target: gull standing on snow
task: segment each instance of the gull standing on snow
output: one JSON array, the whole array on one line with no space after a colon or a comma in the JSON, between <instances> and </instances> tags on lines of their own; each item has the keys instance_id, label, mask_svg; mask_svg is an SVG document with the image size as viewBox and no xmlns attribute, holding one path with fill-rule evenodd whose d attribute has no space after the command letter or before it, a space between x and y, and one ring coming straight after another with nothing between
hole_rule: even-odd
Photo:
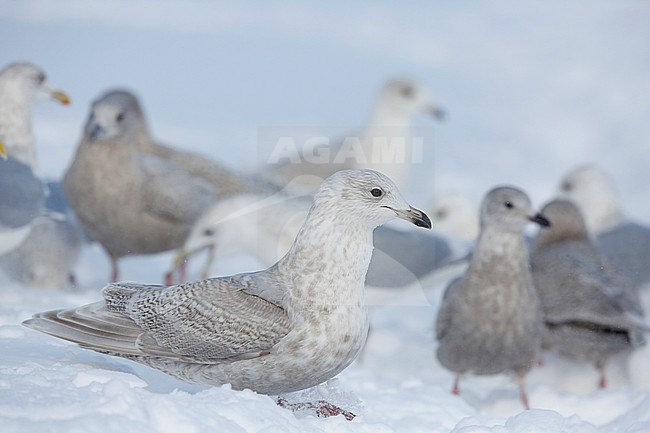
<instances>
[{"instance_id":1,"label":"gull standing on snow","mask_svg":"<svg viewBox=\"0 0 650 433\"><path fill-rule=\"evenodd\" d=\"M529 255L523 234L524 225L530 220L546 228L550 222L541 214L534 214L528 196L520 190L512 187L499 187L490 191L483 200L480 211L480 233L466 273L449 284L445 291L436 322L436 337L438 341L437 357L442 365L456 374L453 389L453 394L459 394L459 378L464 374L492 375L507 372L514 372L519 382L521 400L525 408L529 407L523 379L531 368L538 353L541 340L541 313L530 270Z\"/></svg>"},{"instance_id":2,"label":"gull standing on snow","mask_svg":"<svg viewBox=\"0 0 650 433\"><path fill-rule=\"evenodd\" d=\"M285 184L294 181L292 185L302 192L314 192L323 179L338 170L367 168L379 171L391 178L402 190L406 187L412 166L413 148L411 133L411 117L418 112L424 112L442 120L445 116L445 111L431 103L425 91L414 82L403 79L395 79L387 82L380 93L373 112L367 124L357 137L351 137L328 147L328 160L311 162L304 154L287 156L279 154L279 157L289 157L288 161L282 159L275 161L275 154L270 157L272 165L269 174L271 178Z\"/></svg>"},{"instance_id":3,"label":"gull standing on snow","mask_svg":"<svg viewBox=\"0 0 650 433\"><path fill-rule=\"evenodd\" d=\"M604 365L607 359L617 353L629 351L643 342L642 328L649 326L644 323L638 297L614 271L612 265L604 259L589 238L586 225L579 209L573 202L565 200L555 200L546 205L542 211L552 222L552 227L539 233L533 247L531 257L533 279L540 298L545 324L544 345L557 350L559 354L571 359L594 363L600 375L599 386L603 389L606 385Z\"/></svg>"},{"instance_id":4,"label":"gull standing on snow","mask_svg":"<svg viewBox=\"0 0 650 433\"><path fill-rule=\"evenodd\" d=\"M650 292L650 227L635 222L627 218L621 208L614 184L610 177L598 167L589 165L576 168L564 177L560 185L559 197L567 198L575 202L580 209L585 220L587 228L600 251L615 267L630 286L637 289L644 287Z\"/></svg>"},{"instance_id":5,"label":"gull standing on snow","mask_svg":"<svg viewBox=\"0 0 650 433\"><path fill-rule=\"evenodd\" d=\"M36 170L36 153L32 129L31 112L34 105L38 100L45 97L53 99L65 105L70 103L69 97L62 91L54 89L47 81L45 72L35 65L27 63L13 63L0 70L0 140L2 140L10 155Z\"/></svg>"},{"instance_id":6,"label":"gull standing on snow","mask_svg":"<svg viewBox=\"0 0 650 433\"><path fill-rule=\"evenodd\" d=\"M112 281L118 280L118 259L126 255L155 253L178 248L183 244L194 222L215 200L251 190L262 191L274 191L272 186L241 176L210 160L187 152L181 152L154 142L150 135L143 113L135 96L127 91L116 90L107 92L94 102L75 156L63 179L64 191L81 224L91 238L101 244L109 256L112 264Z\"/></svg>"},{"instance_id":7,"label":"gull standing on snow","mask_svg":"<svg viewBox=\"0 0 650 433\"><path fill-rule=\"evenodd\" d=\"M392 181L380 173L369 170L343 170L325 180L315 197L309 214L288 253L274 265L263 271L210 279L173 286L155 286L133 283L111 283L104 288L102 301L77 308L40 313L23 323L28 327L77 343L82 347L140 362L192 383L211 385L231 384L234 389L248 388L260 393L275 395L296 391L317 385L338 374L353 361L363 346L368 332L368 318L364 300L364 281L373 250L372 235L374 228L396 217L407 220L418 226L430 228L431 222L424 213L408 205Z\"/></svg>"}]
</instances>

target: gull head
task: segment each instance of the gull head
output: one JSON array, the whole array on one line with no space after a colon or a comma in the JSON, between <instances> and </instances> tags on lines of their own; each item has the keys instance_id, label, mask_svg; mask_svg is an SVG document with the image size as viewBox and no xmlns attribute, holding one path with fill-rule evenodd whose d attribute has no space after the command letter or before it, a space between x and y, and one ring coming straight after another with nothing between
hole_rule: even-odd
<instances>
[{"instance_id":1,"label":"gull head","mask_svg":"<svg viewBox=\"0 0 650 433\"><path fill-rule=\"evenodd\" d=\"M47 82L47 77L45 73L41 68L29 63L14 63L7 66L0 71L0 93L5 100L10 99L17 105L29 108L39 100L47 98L52 99L64 105L70 104L70 99L67 94L62 91L55 88Z\"/></svg>"},{"instance_id":2,"label":"gull head","mask_svg":"<svg viewBox=\"0 0 650 433\"><path fill-rule=\"evenodd\" d=\"M480 221L482 229L487 226L498 228L500 231L515 232L522 232L524 227L527 222L534 222L543 227L549 227L551 223L545 216L540 213L534 213L531 202L527 194L517 188L506 186L497 187L488 192L482 202L480 212Z\"/></svg>"},{"instance_id":3,"label":"gull head","mask_svg":"<svg viewBox=\"0 0 650 433\"><path fill-rule=\"evenodd\" d=\"M379 103L380 107L405 116L409 116L417 112L423 112L432 116L439 120L443 120L446 115L444 110L431 102L430 98L424 90L413 81L402 79L394 79L386 83L379 96Z\"/></svg>"},{"instance_id":4,"label":"gull head","mask_svg":"<svg viewBox=\"0 0 650 433\"><path fill-rule=\"evenodd\" d=\"M85 128L85 137L92 142L104 140L130 141L135 135L143 131L146 132L146 125L140 105L136 97L130 92L123 90L111 90L103 95L93 102Z\"/></svg>"},{"instance_id":5,"label":"gull head","mask_svg":"<svg viewBox=\"0 0 650 433\"><path fill-rule=\"evenodd\" d=\"M336 218L344 218L373 228L385 223L396 217L406 220L420 227L431 228L431 222L428 216L423 212L410 206L402 196L394 182L384 175L374 170L361 169L359 170L340 170L324 180L314 199L314 209L318 208L331 209Z\"/></svg>"},{"instance_id":6,"label":"gull head","mask_svg":"<svg viewBox=\"0 0 650 433\"><path fill-rule=\"evenodd\" d=\"M559 199L555 199L544 206L541 211L547 218L553 222L552 226L547 230L541 231L536 240L536 244L555 242L563 240L580 240L588 238L588 234L586 224L581 212L577 205L569 200Z\"/></svg>"},{"instance_id":7,"label":"gull head","mask_svg":"<svg viewBox=\"0 0 650 433\"><path fill-rule=\"evenodd\" d=\"M568 199L576 203L583 213L589 231L598 231L616 223L622 218L614 183L604 171L593 165L586 165L578 167L570 172L561 180L557 195L561 198Z\"/></svg>"}]
</instances>

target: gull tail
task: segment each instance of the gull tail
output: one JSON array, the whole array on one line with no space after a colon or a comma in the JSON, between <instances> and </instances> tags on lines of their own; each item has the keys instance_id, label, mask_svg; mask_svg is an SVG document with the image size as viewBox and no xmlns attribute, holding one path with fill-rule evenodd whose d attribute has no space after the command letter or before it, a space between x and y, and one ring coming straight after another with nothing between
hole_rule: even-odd
<instances>
[{"instance_id":1,"label":"gull tail","mask_svg":"<svg viewBox=\"0 0 650 433\"><path fill-rule=\"evenodd\" d=\"M143 355L137 344L139 336L144 332L131 319L121 314L107 310L105 302L101 301L76 308L55 310L39 313L22 323L26 327L78 344L82 347L100 352L124 356L134 355L139 356Z\"/></svg>"}]
</instances>

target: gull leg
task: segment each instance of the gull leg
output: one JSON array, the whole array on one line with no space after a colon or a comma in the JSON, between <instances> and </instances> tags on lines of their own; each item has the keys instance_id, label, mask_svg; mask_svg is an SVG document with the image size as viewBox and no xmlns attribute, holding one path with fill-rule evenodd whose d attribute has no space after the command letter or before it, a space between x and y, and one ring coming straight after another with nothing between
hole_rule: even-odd
<instances>
[{"instance_id":1,"label":"gull leg","mask_svg":"<svg viewBox=\"0 0 650 433\"><path fill-rule=\"evenodd\" d=\"M599 379L598 386L601 390L602 389L606 388L607 384L604 362L600 360L596 362L596 368L599 374Z\"/></svg>"},{"instance_id":2,"label":"gull leg","mask_svg":"<svg viewBox=\"0 0 650 433\"><path fill-rule=\"evenodd\" d=\"M452 392L453 395L460 395L460 390L459 385L460 379L460 375L456 375L454 379L454 381L451 392Z\"/></svg>"},{"instance_id":3,"label":"gull leg","mask_svg":"<svg viewBox=\"0 0 650 433\"><path fill-rule=\"evenodd\" d=\"M276 404L279 406L290 410L294 412L297 411L313 410L317 417L327 418L332 416L343 415L348 421L352 421L356 416L354 413L350 412L324 400L319 400L314 403L310 402L290 403L285 399L281 397L277 397Z\"/></svg>"},{"instance_id":4,"label":"gull leg","mask_svg":"<svg viewBox=\"0 0 650 433\"><path fill-rule=\"evenodd\" d=\"M112 270L111 281L114 282L119 281L119 270L117 260L117 258L111 256L111 264Z\"/></svg>"},{"instance_id":5,"label":"gull leg","mask_svg":"<svg viewBox=\"0 0 650 433\"><path fill-rule=\"evenodd\" d=\"M519 394L520 400L526 410L530 409L529 401L527 393L525 387L525 380L523 375L518 375L517 378L518 383L519 387Z\"/></svg>"}]
</instances>

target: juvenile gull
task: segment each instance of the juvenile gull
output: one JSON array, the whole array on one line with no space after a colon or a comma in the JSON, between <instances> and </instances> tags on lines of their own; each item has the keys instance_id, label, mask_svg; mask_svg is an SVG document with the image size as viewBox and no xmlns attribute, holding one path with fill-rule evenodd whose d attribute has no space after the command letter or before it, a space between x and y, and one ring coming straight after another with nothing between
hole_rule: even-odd
<instances>
[{"instance_id":1,"label":"juvenile gull","mask_svg":"<svg viewBox=\"0 0 650 433\"><path fill-rule=\"evenodd\" d=\"M212 205L196 222L182 249L178 252L174 261L176 265L198 252L208 249L208 260L202 271L202 278L208 277L212 260L240 253L247 253L257 258L263 266L269 266L284 256L290 248L308 213L311 197L290 197L280 194L268 197L258 195L244 194L222 200ZM442 266L452 258L450 248L445 240L437 236L417 231L405 231L383 226L374 231L374 249L367 276L366 285L377 287L402 287L412 283Z\"/></svg>"},{"instance_id":2,"label":"juvenile gull","mask_svg":"<svg viewBox=\"0 0 650 433\"><path fill-rule=\"evenodd\" d=\"M303 154L293 155L298 161L286 158L271 162L270 173L271 178L283 183L294 181L294 187L299 186L302 192L311 192L317 189L320 181L339 169L360 168L368 168L382 172L395 181L400 188L405 188L412 166L411 117L418 112L425 112L440 120L446 116L443 110L432 103L424 90L413 81L402 79L395 79L387 82L381 90L370 118L361 132L329 146L327 161L312 162ZM275 159L273 154L270 159Z\"/></svg>"},{"instance_id":3,"label":"juvenile gull","mask_svg":"<svg viewBox=\"0 0 650 433\"><path fill-rule=\"evenodd\" d=\"M212 202L233 194L252 190L271 191L269 184L253 181L205 158L158 144L151 138L140 106L134 95L125 91L116 90L107 92L94 102L74 158L63 179L63 187L72 208L90 237L101 244L110 258L113 270L112 280L118 280L118 259L129 254L150 254L177 248L183 244L194 222Z\"/></svg>"},{"instance_id":4,"label":"juvenile gull","mask_svg":"<svg viewBox=\"0 0 650 433\"><path fill-rule=\"evenodd\" d=\"M600 251L619 272L630 286L637 289L644 287L650 292L650 227L634 221L626 217L625 213L621 208L614 184L610 177L602 170L595 166L588 165L577 168L569 173L561 182L559 196L567 198L575 202L580 209L585 220L590 235L594 238L596 245Z\"/></svg>"},{"instance_id":5,"label":"juvenile gull","mask_svg":"<svg viewBox=\"0 0 650 433\"><path fill-rule=\"evenodd\" d=\"M531 368L539 349L541 338L541 314L529 267L528 251L522 232L526 223L532 221L544 227L549 226L549 221L541 214L533 214L530 201L525 193L513 187L499 187L490 191L483 200L480 211L480 234L466 273L450 283L446 289L436 321L436 337L438 341L437 357L442 365L456 374L452 393L459 394L459 378L464 374L492 375L507 372L515 372L519 382L521 400L525 408L529 407L523 379Z\"/></svg>"},{"instance_id":6,"label":"juvenile gull","mask_svg":"<svg viewBox=\"0 0 650 433\"><path fill-rule=\"evenodd\" d=\"M0 117L0 133L4 144L13 157L34 169L36 165L36 156L31 118L31 111L34 104L40 99L45 97L53 99L65 105L69 104L70 100L66 94L61 91L55 89L47 82L45 72L40 68L30 63L13 63L0 70Z\"/></svg>"},{"instance_id":7,"label":"juvenile gull","mask_svg":"<svg viewBox=\"0 0 650 433\"><path fill-rule=\"evenodd\" d=\"M645 327L638 297L615 272L612 266L599 252L590 240L584 220L577 206L568 200L556 200L547 204L542 211L552 222L552 228L539 233L533 248L531 258L533 278L541 303L545 322L544 345L555 349L561 355L578 361L594 363L600 375L599 386L605 388L606 382L604 367L607 359L617 353L628 351L643 342L642 328Z\"/></svg>"},{"instance_id":8,"label":"juvenile gull","mask_svg":"<svg viewBox=\"0 0 650 433\"><path fill-rule=\"evenodd\" d=\"M29 327L77 343L82 347L140 362L192 383L211 385L231 384L234 389L250 389L263 394L283 394L314 386L336 375L352 362L362 347L367 336L368 320L364 299L364 280L372 252L372 232L375 227L395 217L407 220L418 226L430 228L430 221L424 213L408 205L392 181L381 174L370 170L346 170L335 173L325 181L316 195L309 215L290 250L278 263L263 271L211 279L169 287L127 283L112 283L103 288L104 301L76 308L40 313L23 323Z\"/></svg>"}]
</instances>

